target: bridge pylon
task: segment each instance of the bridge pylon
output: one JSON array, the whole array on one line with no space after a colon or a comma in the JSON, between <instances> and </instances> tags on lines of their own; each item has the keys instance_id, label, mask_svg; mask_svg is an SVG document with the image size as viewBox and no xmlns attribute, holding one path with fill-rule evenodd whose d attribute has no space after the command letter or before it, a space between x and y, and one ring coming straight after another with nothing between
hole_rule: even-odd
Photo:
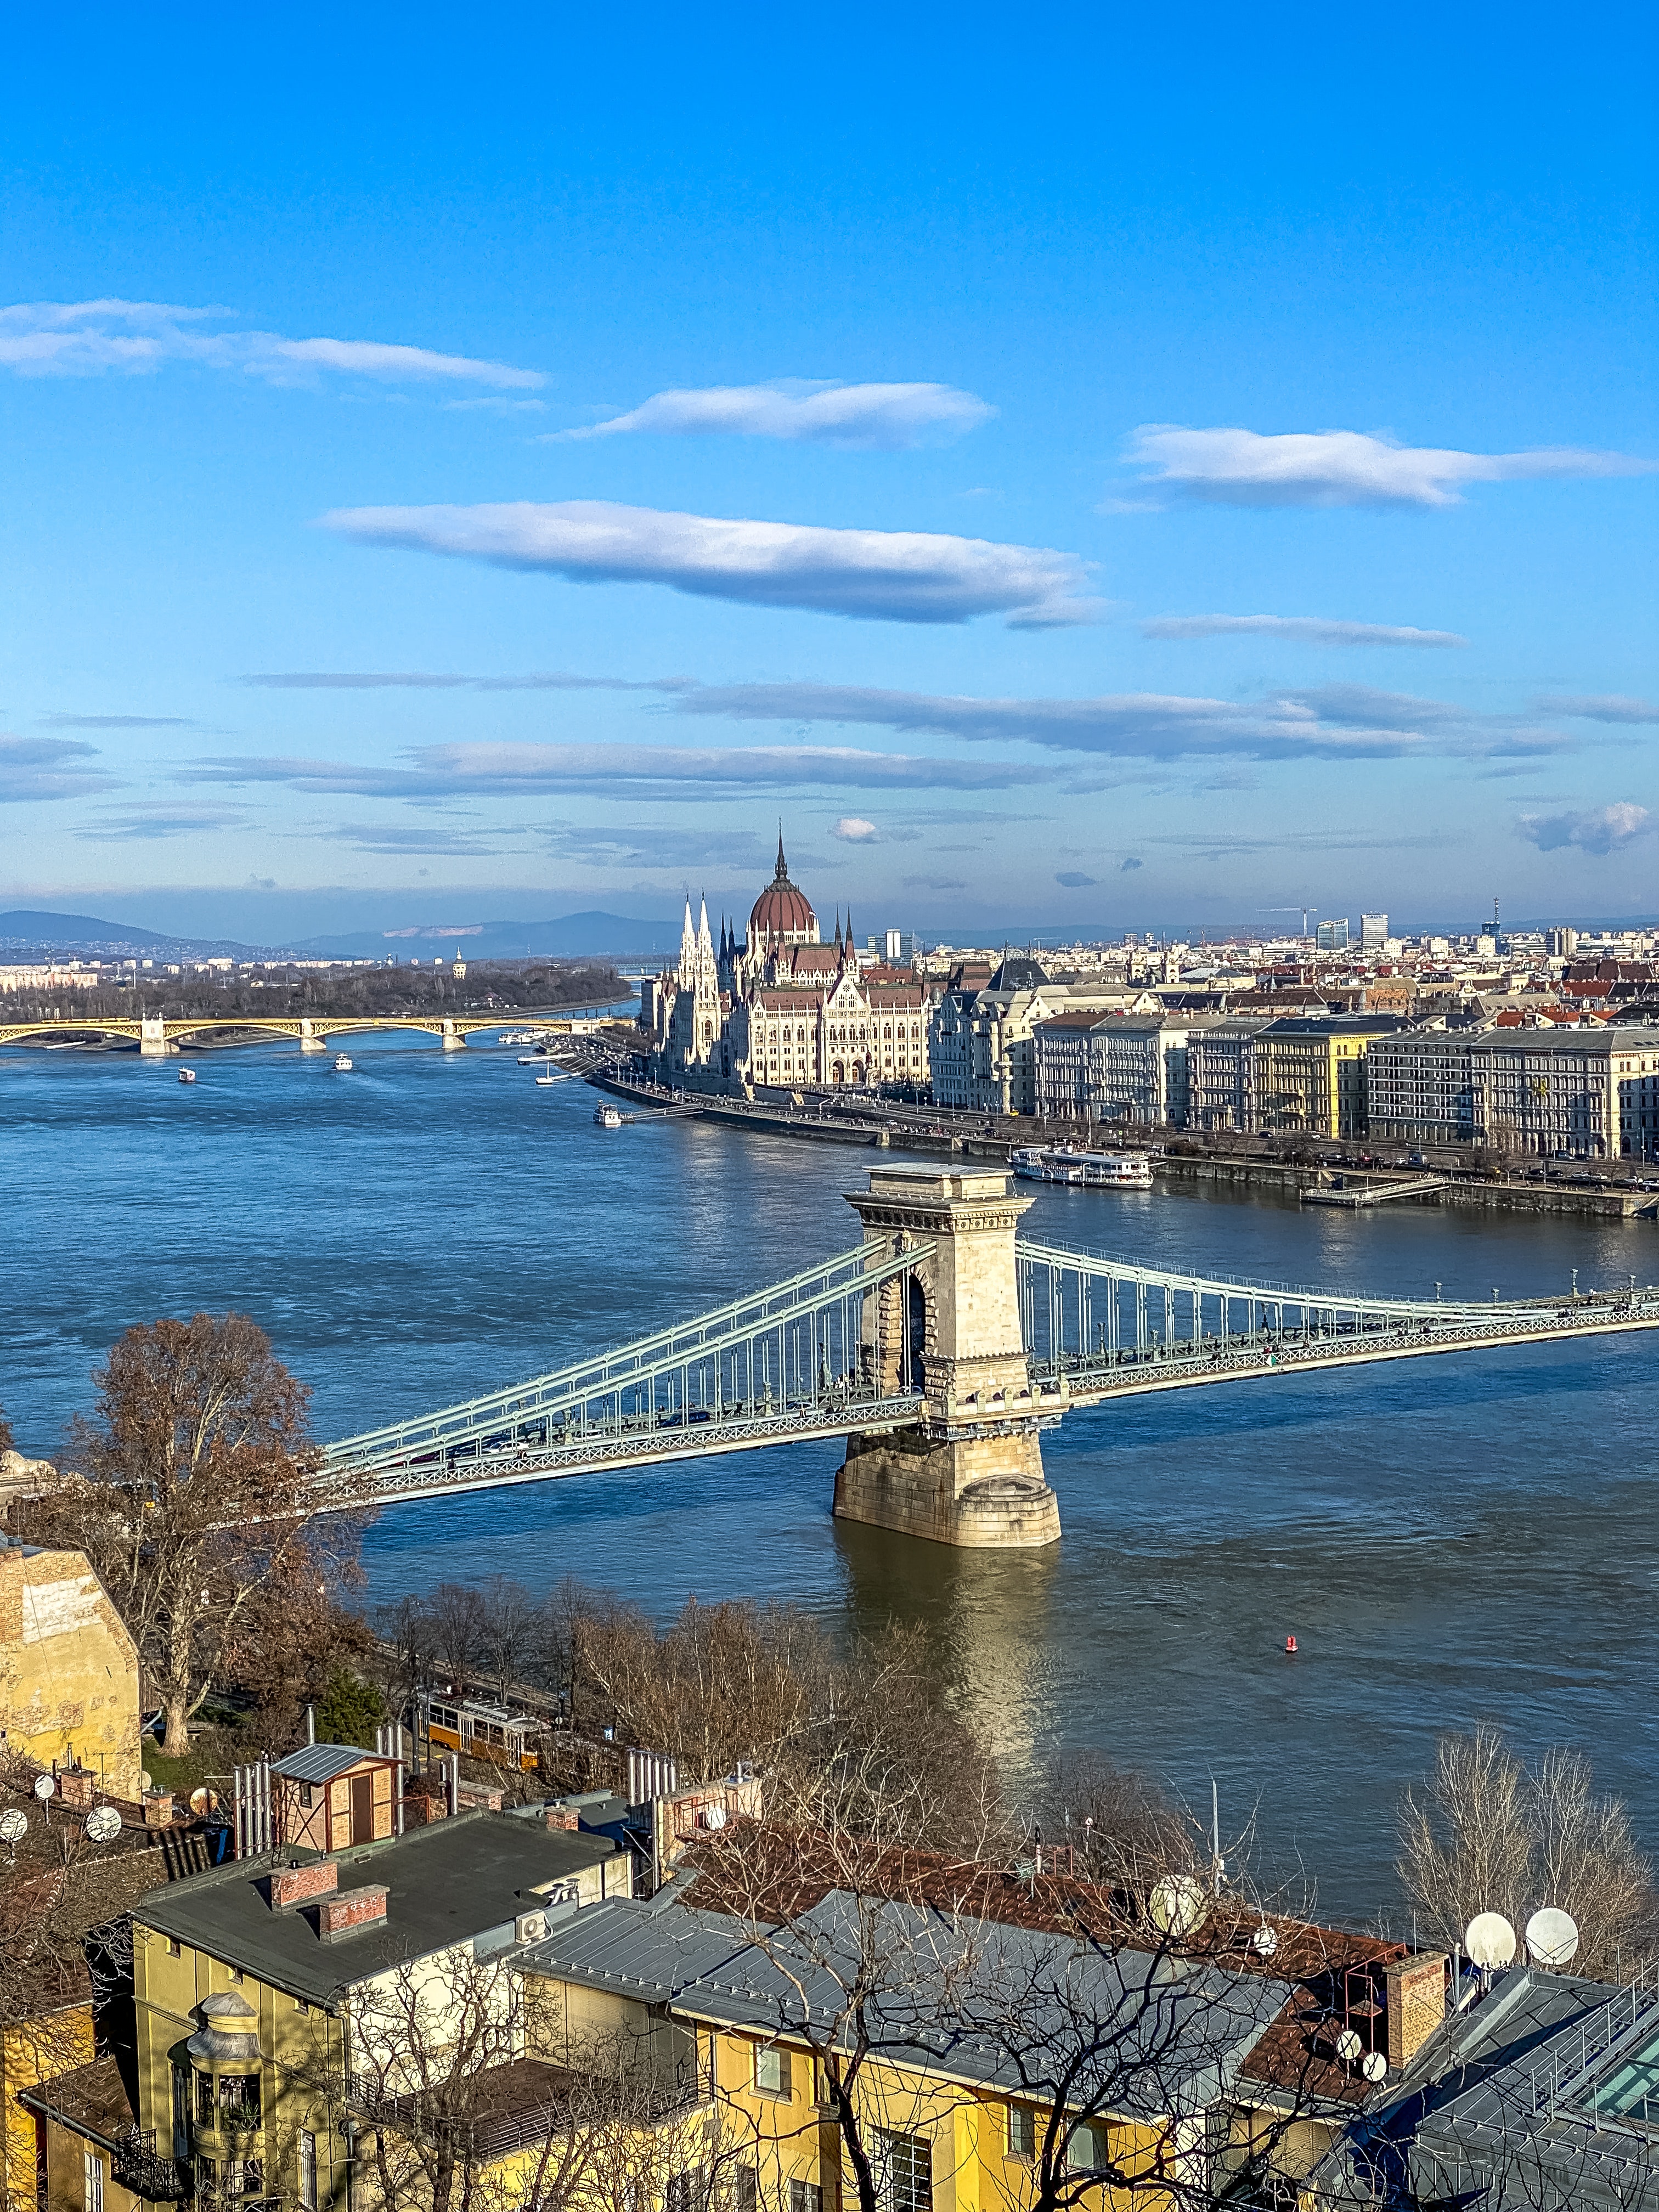
<instances>
[{"instance_id":1,"label":"bridge pylon","mask_svg":"<svg viewBox=\"0 0 1659 2212\"><path fill-rule=\"evenodd\" d=\"M1014 1196L1006 1171L894 1167L872 1171L868 1192L847 1194L863 1223L866 1244L928 1243L933 1249L914 1270L908 1311L904 1277L892 1278L864 1301L862 1357L872 1380L920 1367L926 1407L920 1423L890 1433L851 1434L835 1487L836 1516L967 1548L1036 1548L1058 1540L1058 1500L1043 1476L1039 1430L1055 1417L1052 1397L1046 1417L1038 1415L1023 1332L1015 1243L1017 1227L1031 1201Z\"/></svg>"}]
</instances>

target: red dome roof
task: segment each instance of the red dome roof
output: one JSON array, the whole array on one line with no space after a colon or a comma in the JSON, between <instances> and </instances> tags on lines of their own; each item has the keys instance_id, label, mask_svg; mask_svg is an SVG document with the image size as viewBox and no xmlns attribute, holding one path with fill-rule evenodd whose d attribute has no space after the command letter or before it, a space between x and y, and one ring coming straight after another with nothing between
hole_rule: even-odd
<instances>
[{"instance_id":1,"label":"red dome roof","mask_svg":"<svg viewBox=\"0 0 1659 2212\"><path fill-rule=\"evenodd\" d=\"M789 879L781 836L775 878L753 905L749 920L748 945L752 951L769 940L799 943L817 941L817 920L806 897Z\"/></svg>"}]
</instances>

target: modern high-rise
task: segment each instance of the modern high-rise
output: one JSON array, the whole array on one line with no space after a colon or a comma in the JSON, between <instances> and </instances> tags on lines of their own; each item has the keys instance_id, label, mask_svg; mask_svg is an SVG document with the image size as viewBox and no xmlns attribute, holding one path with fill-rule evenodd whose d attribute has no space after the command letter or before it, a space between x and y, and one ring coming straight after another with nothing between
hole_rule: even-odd
<instances>
[{"instance_id":1,"label":"modern high-rise","mask_svg":"<svg viewBox=\"0 0 1659 2212\"><path fill-rule=\"evenodd\" d=\"M1389 918L1387 913L1365 913L1361 916L1361 949L1366 951L1381 951L1386 944L1389 934Z\"/></svg>"},{"instance_id":2,"label":"modern high-rise","mask_svg":"<svg viewBox=\"0 0 1659 2212\"><path fill-rule=\"evenodd\" d=\"M1316 950L1321 952L1343 952L1350 948L1350 927L1347 917L1339 917L1319 922L1316 926Z\"/></svg>"}]
</instances>

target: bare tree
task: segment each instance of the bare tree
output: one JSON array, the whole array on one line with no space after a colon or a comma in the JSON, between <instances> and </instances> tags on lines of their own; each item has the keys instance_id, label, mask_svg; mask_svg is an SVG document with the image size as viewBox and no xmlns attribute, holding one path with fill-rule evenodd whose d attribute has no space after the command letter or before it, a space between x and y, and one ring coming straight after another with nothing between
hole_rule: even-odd
<instances>
[{"instance_id":1,"label":"bare tree","mask_svg":"<svg viewBox=\"0 0 1659 2212\"><path fill-rule=\"evenodd\" d=\"M437 1654L441 1656L459 1686L477 1666L484 1647L485 1627L484 1604L479 1590L473 1585L446 1580L433 1590L427 1608Z\"/></svg>"},{"instance_id":2,"label":"bare tree","mask_svg":"<svg viewBox=\"0 0 1659 2212\"><path fill-rule=\"evenodd\" d=\"M535 1646L537 1607L523 1583L503 1575L495 1575L486 1583L481 1594L483 1613L481 1642L496 1679L502 1704L508 1700L511 1683L521 1674Z\"/></svg>"},{"instance_id":3,"label":"bare tree","mask_svg":"<svg viewBox=\"0 0 1659 2212\"><path fill-rule=\"evenodd\" d=\"M308 1391L276 1357L264 1332L246 1316L202 1314L130 1328L96 1373L96 1416L72 1425L71 1450L81 1468L21 1509L24 1529L34 1540L84 1550L137 1643L143 1667L166 1716L166 1749L175 1754L187 1747L191 1723L214 1687L251 1658L260 1632L315 1607L319 1590L354 1576L365 1491L319 1475L320 1455L306 1430Z\"/></svg>"},{"instance_id":4,"label":"bare tree","mask_svg":"<svg viewBox=\"0 0 1659 2212\"><path fill-rule=\"evenodd\" d=\"M1203 1842L1193 1821L1177 1808L1155 1779L1138 1771L1118 1766L1099 1751L1085 1748L1060 1753L1052 1764L1037 1802L1040 1839L1047 1844L1070 1846L1079 1869L1092 1879L1146 1890L1164 1875L1192 1872L1198 1863Z\"/></svg>"},{"instance_id":5,"label":"bare tree","mask_svg":"<svg viewBox=\"0 0 1659 2212\"><path fill-rule=\"evenodd\" d=\"M1401 1808L1400 1875L1407 1893L1437 1940L1451 1948L1474 1913L1500 1911L1519 1931L1533 1911L1545 1904L1562 1906L1577 1921L1581 1942L1574 1969L1593 1976L1620 1978L1656 1952L1659 1920L1651 1865L1641 1853L1620 1801L1595 1793L1589 1764L1577 1753L1554 1749L1530 1770L1492 1728L1482 1726L1469 1735L1442 1738L1431 1778L1407 1790Z\"/></svg>"},{"instance_id":6,"label":"bare tree","mask_svg":"<svg viewBox=\"0 0 1659 2212\"><path fill-rule=\"evenodd\" d=\"M407 1594L393 1604L378 1608L376 1618L389 1702L395 1717L410 1717L412 1723L417 1713L421 1694L429 1686L438 1646L437 1628L427 1607L418 1598Z\"/></svg>"}]
</instances>

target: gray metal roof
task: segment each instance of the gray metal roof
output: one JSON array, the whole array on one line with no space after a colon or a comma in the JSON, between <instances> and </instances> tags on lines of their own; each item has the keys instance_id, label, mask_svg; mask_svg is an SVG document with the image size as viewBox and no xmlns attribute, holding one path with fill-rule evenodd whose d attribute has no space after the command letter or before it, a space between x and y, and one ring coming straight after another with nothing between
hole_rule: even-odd
<instances>
[{"instance_id":1,"label":"gray metal roof","mask_svg":"<svg viewBox=\"0 0 1659 2212\"><path fill-rule=\"evenodd\" d=\"M319 1939L313 1911L302 1908L274 1912L268 1901L271 1855L246 1860L171 1884L142 1899L133 1908L135 1921L309 2002L327 2005L341 1990L368 1976L461 1942L510 1941L515 1916L539 1905L538 1892L611 1856L617 1848L608 1838L558 1831L501 1814L477 1813L449 1818L395 1838L337 1853L339 1893L384 1882L389 1891L386 1918L328 1943ZM311 1863L318 1854L295 1852L294 1856Z\"/></svg>"},{"instance_id":2,"label":"gray metal roof","mask_svg":"<svg viewBox=\"0 0 1659 2212\"><path fill-rule=\"evenodd\" d=\"M525 1969L667 2007L679 2016L755 2032L840 2043L853 1990L862 1990L863 2018L876 2043L896 2062L1009 2094L1059 2097L1075 2110L1099 2094L1121 2115L1194 2112L1209 2105L1288 1998L1291 1985L1273 1977L1199 1968L1182 1973L1149 1954L835 1892L790 1927L755 1936L734 1917L618 1902L577 1913L522 1956ZM902 1958L902 1971L871 1972L871 1960ZM1092 2040L1098 2058L1079 2057Z\"/></svg>"},{"instance_id":3,"label":"gray metal roof","mask_svg":"<svg viewBox=\"0 0 1659 2212\"><path fill-rule=\"evenodd\" d=\"M325 1782L364 1762L390 1764L395 1762L379 1760L378 1755L353 1746L319 1742L307 1745L272 1765L272 1772L285 1778L315 1784Z\"/></svg>"}]
</instances>

